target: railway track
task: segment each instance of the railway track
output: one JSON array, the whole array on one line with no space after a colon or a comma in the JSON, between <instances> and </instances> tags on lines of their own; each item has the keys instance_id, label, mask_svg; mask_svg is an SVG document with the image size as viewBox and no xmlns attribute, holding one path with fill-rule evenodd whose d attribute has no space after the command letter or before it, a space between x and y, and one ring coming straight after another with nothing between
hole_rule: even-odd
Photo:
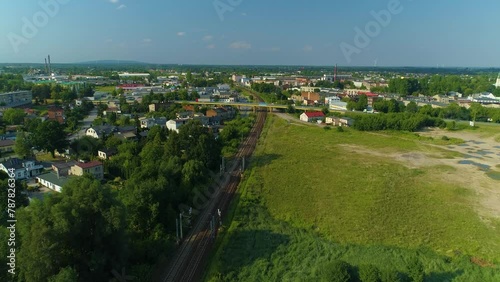
<instances>
[{"instance_id":1,"label":"railway track","mask_svg":"<svg viewBox=\"0 0 500 282\"><path fill-rule=\"evenodd\" d=\"M195 281L201 279L201 277L208 253L212 246L219 226L218 221L218 210L220 210L224 218L241 179L242 159L248 159L252 155L265 122L268 112L264 109L263 111L258 111L256 120L249 135L240 147L236 156L236 160L229 170L228 176L217 191L205 210L202 211L195 224L182 243L170 265L164 275L159 281L165 282L170 281ZM211 233L210 222L213 218L215 223L214 234Z\"/></svg>"}]
</instances>

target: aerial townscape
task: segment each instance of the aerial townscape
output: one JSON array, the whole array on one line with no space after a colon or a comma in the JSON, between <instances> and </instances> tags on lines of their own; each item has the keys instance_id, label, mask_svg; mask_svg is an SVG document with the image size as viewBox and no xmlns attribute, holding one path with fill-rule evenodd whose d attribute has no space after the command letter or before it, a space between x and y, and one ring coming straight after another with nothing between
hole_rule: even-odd
<instances>
[{"instance_id":1,"label":"aerial townscape","mask_svg":"<svg viewBox=\"0 0 500 282\"><path fill-rule=\"evenodd\" d=\"M0 281L34 282L155 281L340 281L347 282L500 281L500 54L500 38L485 31L500 25L499 2L487 8L465 0L439 2L383 0L337 4L327 1L274 3L259 1L190 1L180 2L112 0L86 2L54 0L15 2L1 2L0 9L13 11L2 17L0 52L0 165L1 245ZM482 14L477 20L456 20L471 14Z\"/></svg>"}]
</instances>

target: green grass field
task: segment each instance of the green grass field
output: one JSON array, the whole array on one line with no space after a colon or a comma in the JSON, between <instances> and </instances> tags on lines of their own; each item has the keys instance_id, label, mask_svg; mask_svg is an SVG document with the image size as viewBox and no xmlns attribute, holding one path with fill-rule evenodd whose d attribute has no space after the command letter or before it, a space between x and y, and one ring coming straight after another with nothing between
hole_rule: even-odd
<instances>
[{"instance_id":1,"label":"green grass field","mask_svg":"<svg viewBox=\"0 0 500 282\"><path fill-rule=\"evenodd\" d=\"M109 93L114 92L112 91L116 89L116 86L99 86L95 88L95 91L103 92L107 92Z\"/></svg>"},{"instance_id":2,"label":"green grass field","mask_svg":"<svg viewBox=\"0 0 500 282\"><path fill-rule=\"evenodd\" d=\"M500 281L500 249L500 222L494 218L483 222L470 206L476 195L468 189L440 181L438 174L456 172L453 167L444 166L410 169L383 155L418 151L454 157L451 153L434 145L458 144L462 141L457 139L445 140L430 139L407 133L364 133L351 130L344 132L323 129L316 126L299 126L272 116L268 121L249 170L245 172L245 179L240 187L237 203L233 208L233 220L227 223L228 227L218 242L218 248L206 276L206 281L318 281L318 274L329 261L341 259L355 266L371 264L384 271L408 272L408 263L416 258L423 264L427 281ZM353 152L353 145L383 153L376 156Z\"/></svg>"}]
</instances>

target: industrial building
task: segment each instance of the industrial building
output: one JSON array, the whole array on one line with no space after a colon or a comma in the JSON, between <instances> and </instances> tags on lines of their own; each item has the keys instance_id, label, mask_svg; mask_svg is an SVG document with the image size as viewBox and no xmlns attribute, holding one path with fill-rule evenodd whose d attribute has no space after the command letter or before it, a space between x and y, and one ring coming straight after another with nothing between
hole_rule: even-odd
<instances>
[{"instance_id":1,"label":"industrial building","mask_svg":"<svg viewBox=\"0 0 500 282\"><path fill-rule=\"evenodd\" d=\"M0 94L0 103L1 107L11 108L13 107L17 107L25 105L28 105L32 103L32 92L30 91L15 91L17 92L1 93Z\"/></svg>"}]
</instances>

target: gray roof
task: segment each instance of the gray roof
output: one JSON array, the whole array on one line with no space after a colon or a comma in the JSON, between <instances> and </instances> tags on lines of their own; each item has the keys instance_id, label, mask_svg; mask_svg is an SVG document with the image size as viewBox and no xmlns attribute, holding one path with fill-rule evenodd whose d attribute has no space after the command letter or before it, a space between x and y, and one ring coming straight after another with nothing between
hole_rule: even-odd
<instances>
[{"instance_id":1,"label":"gray roof","mask_svg":"<svg viewBox=\"0 0 500 282\"><path fill-rule=\"evenodd\" d=\"M24 168L24 163L30 161L36 161L32 159L28 159L22 160L18 158L12 158L2 162L2 165L8 169L11 168L17 169L21 169Z\"/></svg>"}]
</instances>

